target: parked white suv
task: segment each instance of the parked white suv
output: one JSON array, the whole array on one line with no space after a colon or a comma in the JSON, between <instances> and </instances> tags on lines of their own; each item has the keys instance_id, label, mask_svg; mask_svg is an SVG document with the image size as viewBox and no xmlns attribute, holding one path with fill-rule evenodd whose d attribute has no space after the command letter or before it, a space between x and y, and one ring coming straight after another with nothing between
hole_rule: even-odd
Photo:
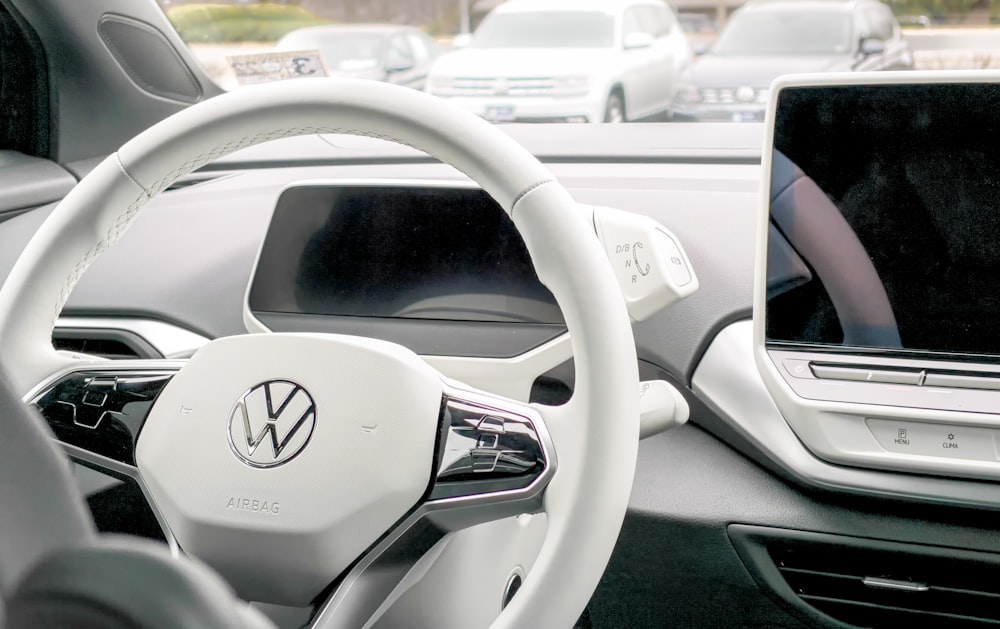
<instances>
[{"instance_id":1,"label":"parked white suv","mask_svg":"<svg viewBox=\"0 0 1000 629\"><path fill-rule=\"evenodd\" d=\"M680 74L690 66L693 54L672 10L660 0L511 0L495 8L477 28L467 46L438 58L431 69L426 90L494 121L618 122L649 117L669 111Z\"/></svg>"}]
</instances>

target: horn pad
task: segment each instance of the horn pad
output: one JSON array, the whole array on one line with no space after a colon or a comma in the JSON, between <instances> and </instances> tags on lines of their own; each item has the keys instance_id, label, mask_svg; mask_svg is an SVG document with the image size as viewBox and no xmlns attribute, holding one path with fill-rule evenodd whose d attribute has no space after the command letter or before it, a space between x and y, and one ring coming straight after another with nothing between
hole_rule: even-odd
<instances>
[{"instance_id":1,"label":"horn pad","mask_svg":"<svg viewBox=\"0 0 1000 629\"><path fill-rule=\"evenodd\" d=\"M420 502L431 482L442 400L441 376L414 354L401 346L371 339L330 335L267 334L237 336L217 340L203 347L161 392L144 425L136 449L137 464L151 496L182 549L215 567L248 600L294 605L306 605L383 534Z\"/></svg>"}]
</instances>

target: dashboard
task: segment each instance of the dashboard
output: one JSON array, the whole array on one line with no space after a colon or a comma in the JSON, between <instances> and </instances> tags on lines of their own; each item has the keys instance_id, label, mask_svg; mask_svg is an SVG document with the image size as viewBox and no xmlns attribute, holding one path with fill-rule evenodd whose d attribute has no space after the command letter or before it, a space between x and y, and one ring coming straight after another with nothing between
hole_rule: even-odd
<instances>
[{"instance_id":1,"label":"dashboard","mask_svg":"<svg viewBox=\"0 0 1000 629\"><path fill-rule=\"evenodd\" d=\"M988 84L910 87L910 100L824 89L769 104L781 123L774 135L762 124L503 125L502 129L538 157L581 204L617 208L659 221L682 245L701 287L692 295L633 325L641 381L666 380L684 396L689 422L641 440L627 515L610 562L576 629L718 628L981 627L999 625L1000 416L996 272L997 256L997 74L967 73ZM356 334L405 344L446 377L517 400L559 404L574 390L574 363L565 327L502 219L463 174L409 148L362 137L319 135L276 141L239 151L183 177L150 203L123 237L87 271L62 311L53 337L57 348L108 358L113 376L99 368L57 379L33 398L67 454L99 530L145 536L182 552L135 467L133 445L158 386L201 347L223 337L270 330ZM101 159L137 133L191 103L219 94L154 2L1 1L6 48L21 64L10 73L12 104L29 104L0 155L0 279L54 206ZM495 567L506 580L513 555L535 561L545 522L535 517L527 528L511 518L463 531L462 576ZM425 608L445 620L423 626L469 628L469 612L489 612L502 596L474 578L461 578ZM803 242L799 212L771 203L778 169L835 213ZM282 628L302 628L323 609L266 609ZM401 626L409 626L411 607L400 606ZM874 84L898 81L882 73L871 73ZM357 211L349 227L335 221Z\"/></svg>"},{"instance_id":2,"label":"dashboard","mask_svg":"<svg viewBox=\"0 0 1000 629\"><path fill-rule=\"evenodd\" d=\"M860 606L900 607L898 600L874 598L905 580L950 579L951 589L963 589L958 576L970 565L992 565L1000 548L993 526L1000 500L992 484L977 478L862 467L817 457L788 425L762 381L754 362L754 281L761 198L762 125L701 125L658 127L654 134L638 125L617 129L508 127L508 132L538 155L581 204L615 207L651 217L672 231L684 247L702 287L694 295L634 326L641 379L665 379L681 389L691 408L690 424L642 441L629 513L615 554L581 627L836 626ZM142 338L150 355L183 358L207 340L255 329L329 331L383 338L409 346L445 374L525 400L556 402L573 388L572 364L559 316L523 261L517 241L485 242L468 215L499 221L461 174L414 151L369 139L323 136L285 140L236 153L192 175L150 204L124 237L88 271L67 304L57 332L108 330ZM413 214L392 227L398 236L444 212L451 226L414 237L400 251L418 252L420 261L379 257L376 248L390 226L373 220L354 249L337 247L336 208L397 209L402 194ZM847 612L804 597L791 575L820 571L834 585L842 572L889 579L889 589L865 588ZM0 276L4 274L51 206L43 206L0 223ZM378 282L385 264L439 279L435 294L415 294L410 285ZM115 490L141 503L126 477L113 484L82 471L93 504L119 501L104 492ZM457 267L477 280L476 292L468 289L465 274L442 274L435 245L446 242L462 249ZM855 564L804 564L781 570L782 556L858 557ZM308 270L319 256L328 256L350 282L332 287L333 277ZM970 553L946 569L927 558L943 545ZM490 275L490 254L517 261L509 278ZM333 288L347 296L331 304L315 297ZM146 512L144 534L155 537ZM919 618L952 613L934 609Z\"/></svg>"}]
</instances>

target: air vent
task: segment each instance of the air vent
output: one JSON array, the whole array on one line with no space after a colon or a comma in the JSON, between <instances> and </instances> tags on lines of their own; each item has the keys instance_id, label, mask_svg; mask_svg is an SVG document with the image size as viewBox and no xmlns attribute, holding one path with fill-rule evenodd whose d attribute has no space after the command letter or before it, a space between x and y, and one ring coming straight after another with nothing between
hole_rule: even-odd
<instances>
[{"instance_id":1,"label":"air vent","mask_svg":"<svg viewBox=\"0 0 1000 629\"><path fill-rule=\"evenodd\" d=\"M134 334L123 330L107 329L77 329L57 328L53 333L53 345L57 350L61 350L90 355L113 360L133 359L163 358L150 344L140 337Z\"/></svg>"},{"instance_id":2,"label":"air vent","mask_svg":"<svg viewBox=\"0 0 1000 629\"><path fill-rule=\"evenodd\" d=\"M1000 625L1000 555L995 554L849 537L739 525L730 525L730 537L747 566L758 581L800 612L829 624L831 619L853 626L874 628L921 627L977 628Z\"/></svg>"}]
</instances>

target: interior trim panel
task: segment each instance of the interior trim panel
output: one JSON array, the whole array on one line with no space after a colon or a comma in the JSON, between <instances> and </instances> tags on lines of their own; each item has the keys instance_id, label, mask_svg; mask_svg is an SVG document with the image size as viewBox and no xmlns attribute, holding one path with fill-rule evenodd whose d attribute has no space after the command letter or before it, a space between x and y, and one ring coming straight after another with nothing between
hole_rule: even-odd
<instances>
[{"instance_id":1,"label":"interior trim panel","mask_svg":"<svg viewBox=\"0 0 1000 629\"><path fill-rule=\"evenodd\" d=\"M123 317L88 317L62 316L56 321L56 331L101 330L117 330L133 334L148 343L163 358L183 358L187 357L210 340L205 336L173 324L151 319Z\"/></svg>"},{"instance_id":2,"label":"interior trim panel","mask_svg":"<svg viewBox=\"0 0 1000 629\"><path fill-rule=\"evenodd\" d=\"M70 173L54 162L48 160L30 156L15 151L4 150L0 152L0 187L4 192L0 199L0 220L6 214L58 201L75 186L76 180Z\"/></svg>"},{"instance_id":3,"label":"interior trim panel","mask_svg":"<svg viewBox=\"0 0 1000 629\"><path fill-rule=\"evenodd\" d=\"M766 387L754 362L753 322L742 321L726 327L712 342L695 372L693 386L696 394L734 430L790 477L808 486L863 495L889 497L933 503L977 507L995 510L1000 509L1000 494L993 483L955 478L947 479L924 475L869 470L826 462L810 452L791 428ZM983 474L987 464L973 461L948 461L948 468L936 468L941 473L954 473L954 466L967 466L971 474Z\"/></svg>"},{"instance_id":4,"label":"interior trim panel","mask_svg":"<svg viewBox=\"0 0 1000 629\"><path fill-rule=\"evenodd\" d=\"M998 594L994 576L1000 567L1000 555L931 545L902 544L894 541L734 524L728 527L728 533L740 557L761 587L804 618L827 626L846 627L862 626L877 629L889 629L902 626L970 629L997 625L1000 618L995 602Z\"/></svg>"},{"instance_id":5,"label":"interior trim panel","mask_svg":"<svg viewBox=\"0 0 1000 629\"><path fill-rule=\"evenodd\" d=\"M771 350L757 356L765 385L795 433L814 454L832 462L868 467L977 478L1000 478L1000 458L993 433L1000 429L1000 390L1000 369L993 365L955 362L901 359L815 352Z\"/></svg>"}]
</instances>

